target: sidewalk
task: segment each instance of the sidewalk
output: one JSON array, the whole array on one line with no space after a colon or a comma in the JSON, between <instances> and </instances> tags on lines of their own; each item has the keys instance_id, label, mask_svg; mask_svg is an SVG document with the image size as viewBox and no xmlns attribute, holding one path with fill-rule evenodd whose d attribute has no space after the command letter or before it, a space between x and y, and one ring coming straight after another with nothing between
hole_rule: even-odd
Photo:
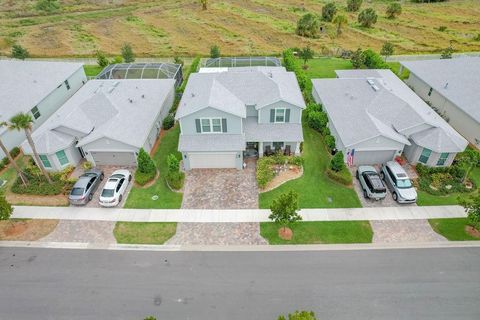
<instances>
[{"instance_id":1,"label":"sidewalk","mask_svg":"<svg viewBox=\"0 0 480 320\"><path fill-rule=\"evenodd\" d=\"M270 221L268 217L271 211L259 209L225 210L181 209L170 210L148 209L128 209L116 208L112 209L100 208L58 207L16 206L11 218L53 219L68 220L126 221L137 222L194 222L198 223L207 222L263 222ZM346 208L336 209L304 209L300 211L303 221L322 221L389 220L400 220L467 217L464 209L460 206L427 206L421 207L411 206L403 207Z\"/></svg>"}]
</instances>

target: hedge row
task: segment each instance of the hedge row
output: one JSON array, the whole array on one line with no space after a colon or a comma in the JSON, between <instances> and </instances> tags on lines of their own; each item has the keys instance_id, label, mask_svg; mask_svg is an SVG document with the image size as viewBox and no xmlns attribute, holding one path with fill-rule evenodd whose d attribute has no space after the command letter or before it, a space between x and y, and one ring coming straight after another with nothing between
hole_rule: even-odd
<instances>
[{"instance_id":1,"label":"hedge row","mask_svg":"<svg viewBox=\"0 0 480 320\"><path fill-rule=\"evenodd\" d=\"M286 69L295 73L300 88L303 94L304 98L307 102L312 102L311 90L312 92L312 83L308 76L306 75L305 71L298 62L293 53L293 49L288 49L283 52L283 62Z\"/></svg>"},{"instance_id":2,"label":"hedge row","mask_svg":"<svg viewBox=\"0 0 480 320\"><path fill-rule=\"evenodd\" d=\"M18 176L13 184L11 190L14 193L20 194L41 195L49 195L68 194L76 181L67 178L71 172L73 167L57 173L51 174L50 176L53 182L52 184L49 183L37 167L27 166L23 171L29 182L26 186L23 185L21 180Z\"/></svg>"},{"instance_id":3,"label":"hedge row","mask_svg":"<svg viewBox=\"0 0 480 320\"><path fill-rule=\"evenodd\" d=\"M331 179L341 184L348 186L352 184L352 177L350 173L346 167L343 168L343 169L337 172L332 170L329 168L327 168L326 173L327 176Z\"/></svg>"}]
</instances>

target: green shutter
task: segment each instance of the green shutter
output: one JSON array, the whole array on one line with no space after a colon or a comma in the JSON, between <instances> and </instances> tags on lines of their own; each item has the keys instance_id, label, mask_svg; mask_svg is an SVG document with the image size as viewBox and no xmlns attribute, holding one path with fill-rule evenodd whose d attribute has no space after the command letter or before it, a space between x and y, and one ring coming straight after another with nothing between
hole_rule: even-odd
<instances>
[{"instance_id":1,"label":"green shutter","mask_svg":"<svg viewBox=\"0 0 480 320\"><path fill-rule=\"evenodd\" d=\"M285 114L285 121L286 123L290 122L290 109L286 109Z\"/></svg>"},{"instance_id":2,"label":"green shutter","mask_svg":"<svg viewBox=\"0 0 480 320\"><path fill-rule=\"evenodd\" d=\"M275 121L275 109L271 109L270 112L270 123L276 122Z\"/></svg>"},{"instance_id":3,"label":"green shutter","mask_svg":"<svg viewBox=\"0 0 480 320\"><path fill-rule=\"evenodd\" d=\"M196 127L196 131L197 133L201 133L201 128L200 119L195 119Z\"/></svg>"},{"instance_id":4,"label":"green shutter","mask_svg":"<svg viewBox=\"0 0 480 320\"><path fill-rule=\"evenodd\" d=\"M226 118L222 118L222 130L225 134L228 130L227 129L227 120Z\"/></svg>"}]
</instances>

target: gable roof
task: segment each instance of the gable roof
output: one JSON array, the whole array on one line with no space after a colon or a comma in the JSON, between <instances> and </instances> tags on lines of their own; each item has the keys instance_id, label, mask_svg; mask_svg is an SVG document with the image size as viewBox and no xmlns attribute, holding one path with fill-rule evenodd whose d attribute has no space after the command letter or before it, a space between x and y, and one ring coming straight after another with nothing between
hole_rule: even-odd
<instances>
[{"instance_id":1,"label":"gable roof","mask_svg":"<svg viewBox=\"0 0 480 320\"><path fill-rule=\"evenodd\" d=\"M55 134L66 135L65 131L58 132L59 127L75 130L80 136L74 137L78 140L77 147L83 146L104 137L122 142L138 148L143 146L153 125L169 95L173 91L175 80L171 79L145 79L141 80L92 80L88 82L39 128L34 132L33 137L36 142L41 140L46 134L51 135ZM42 149L39 153L47 153L56 148L64 148L65 144L61 145L59 140L57 145ZM25 141L22 146L29 150L28 145Z\"/></svg>"},{"instance_id":2,"label":"gable roof","mask_svg":"<svg viewBox=\"0 0 480 320\"><path fill-rule=\"evenodd\" d=\"M335 79L316 79L312 80L314 88L340 137L346 147L380 136L405 144L409 145L408 137L413 139L417 144L437 152L459 152L465 149L467 141L452 128L396 76L389 70L371 70L367 73L363 70L344 70L336 73L342 77ZM436 135L437 139L420 139L427 133L419 133L435 128L439 129L430 131L431 138ZM410 137L408 130L416 127L423 129ZM376 74L376 78L369 77ZM353 122L358 125L352 126Z\"/></svg>"},{"instance_id":3,"label":"gable roof","mask_svg":"<svg viewBox=\"0 0 480 320\"><path fill-rule=\"evenodd\" d=\"M480 57L460 57L462 58L429 60L409 61L405 61L399 62L413 74L429 85L475 120L480 123Z\"/></svg>"},{"instance_id":4,"label":"gable roof","mask_svg":"<svg viewBox=\"0 0 480 320\"><path fill-rule=\"evenodd\" d=\"M244 118L246 117L246 105L254 105L257 110L270 104L280 101L284 101L305 109L305 104L295 76L292 72L288 72L282 67L248 67L246 68L211 68L201 69L199 73L191 74L176 115L178 119L210 107Z\"/></svg>"},{"instance_id":5,"label":"gable roof","mask_svg":"<svg viewBox=\"0 0 480 320\"><path fill-rule=\"evenodd\" d=\"M80 63L53 62L10 60L0 60L0 113L2 117L1 121L6 121L19 112L28 112L39 103L74 73L84 66Z\"/></svg>"}]
</instances>

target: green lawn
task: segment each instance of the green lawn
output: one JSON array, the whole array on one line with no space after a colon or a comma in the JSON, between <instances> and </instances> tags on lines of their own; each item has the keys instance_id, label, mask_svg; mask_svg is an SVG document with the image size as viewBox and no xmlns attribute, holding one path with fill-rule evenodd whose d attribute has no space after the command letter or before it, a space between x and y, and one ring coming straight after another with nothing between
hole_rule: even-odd
<instances>
[{"instance_id":1,"label":"green lawn","mask_svg":"<svg viewBox=\"0 0 480 320\"><path fill-rule=\"evenodd\" d=\"M306 75L312 79L315 78L336 78L335 70L352 69L352 65L350 61L345 59L337 58L317 58L308 61L308 69L306 69Z\"/></svg>"},{"instance_id":2,"label":"green lawn","mask_svg":"<svg viewBox=\"0 0 480 320\"><path fill-rule=\"evenodd\" d=\"M279 238L278 233L279 225L272 222L264 222L260 224L260 231L262 236L272 245L291 244L322 244L349 243L372 243L373 232L368 221L317 221L315 222L299 222L294 224L291 228L293 232L293 236L292 240L288 241Z\"/></svg>"},{"instance_id":3,"label":"green lawn","mask_svg":"<svg viewBox=\"0 0 480 320\"><path fill-rule=\"evenodd\" d=\"M10 163L8 166L3 172L0 176L0 179L5 180L7 181L6 185L5 185L1 188L5 190L10 190L10 189L14 182L17 178L17 173L13 166ZM25 165L26 160L27 162L28 157L24 156L25 155L21 154L16 158L16 162L22 169Z\"/></svg>"},{"instance_id":4,"label":"green lawn","mask_svg":"<svg viewBox=\"0 0 480 320\"><path fill-rule=\"evenodd\" d=\"M97 65L84 65L84 69L87 76L88 77L94 77L98 75L103 69L104 68Z\"/></svg>"},{"instance_id":5,"label":"green lawn","mask_svg":"<svg viewBox=\"0 0 480 320\"><path fill-rule=\"evenodd\" d=\"M331 180L326 176L325 171L330 161L330 156L326 149L320 134L304 124L303 128L304 140L303 156L305 161L304 166L304 174L301 178L290 181L271 191L259 194L259 202L260 208L269 208L271 201L282 193L294 190L299 194L299 204L301 208L337 208L360 207L361 205L356 193L353 189L339 184Z\"/></svg>"},{"instance_id":6,"label":"green lawn","mask_svg":"<svg viewBox=\"0 0 480 320\"><path fill-rule=\"evenodd\" d=\"M127 244L163 244L176 233L176 223L172 222L171 223L139 222L117 222L114 229L114 235L118 243Z\"/></svg>"},{"instance_id":7,"label":"green lawn","mask_svg":"<svg viewBox=\"0 0 480 320\"><path fill-rule=\"evenodd\" d=\"M164 175L167 171L166 157L171 153L175 154L180 158L181 154L177 151L180 129L178 125L177 125L165 133L153 158L160 172L160 175L154 185L147 188L142 188L135 186L132 188L125 205L126 208L138 208L175 209L180 208L182 200L182 194L171 191L166 184ZM158 200L152 200L152 196L156 195L158 196Z\"/></svg>"},{"instance_id":8,"label":"green lawn","mask_svg":"<svg viewBox=\"0 0 480 320\"><path fill-rule=\"evenodd\" d=\"M433 229L433 230L446 238L451 241L459 241L476 240L480 240L480 238L473 237L464 230L467 224L467 218L450 218L448 219L430 219L429 222Z\"/></svg>"},{"instance_id":9,"label":"green lawn","mask_svg":"<svg viewBox=\"0 0 480 320\"><path fill-rule=\"evenodd\" d=\"M408 78L410 74L409 69L408 71L405 67L401 75L399 74L400 68L400 63L398 62L388 62L386 63L390 66L388 67L403 80L408 79Z\"/></svg>"}]
</instances>

